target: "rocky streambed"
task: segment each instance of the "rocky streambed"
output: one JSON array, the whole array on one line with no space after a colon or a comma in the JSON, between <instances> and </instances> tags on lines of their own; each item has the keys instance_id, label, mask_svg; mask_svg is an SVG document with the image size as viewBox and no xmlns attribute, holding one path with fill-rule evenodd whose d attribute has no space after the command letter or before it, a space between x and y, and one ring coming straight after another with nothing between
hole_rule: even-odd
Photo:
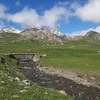
<instances>
[{"instance_id":1,"label":"rocky streambed","mask_svg":"<svg viewBox=\"0 0 100 100\"><path fill-rule=\"evenodd\" d=\"M73 80L72 80L68 77L72 77L73 79L77 77L72 76L74 75L70 76L66 75L67 74L62 75L61 76L59 71L58 73L60 74L57 74L55 70L53 73L53 70L46 69L41 67L36 67L34 62L30 60L29 61L27 60L20 59L19 64L19 65L21 68L22 73L29 79L34 82L41 86L50 88L58 90L62 93L66 95L67 95L67 94L72 96L74 100L100 100L100 89L97 87L89 85L91 84L85 81L85 84L84 82L82 83L83 80L81 78L76 80L77 81Z\"/></svg>"}]
</instances>

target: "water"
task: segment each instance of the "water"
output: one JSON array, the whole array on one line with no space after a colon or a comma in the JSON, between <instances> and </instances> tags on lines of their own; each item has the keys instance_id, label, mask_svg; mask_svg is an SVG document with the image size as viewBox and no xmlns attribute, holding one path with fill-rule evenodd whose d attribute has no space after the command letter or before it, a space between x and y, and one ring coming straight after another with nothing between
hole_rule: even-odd
<instances>
[{"instance_id":1,"label":"water","mask_svg":"<svg viewBox=\"0 0 100 100\"><path fill-rule=\"evenodd\" d=\"M63 90L68 94L72 96L74 100L100 100L100 89L93 87L89 87L79 84L78 84L73 81L63 77L59 77L56 75L51 75L39 70L39 69L34 66L36 66L34 62L32 61L22 60L23 56L19 62L19 64L21 68L22 73L27 77L25 78L27 78L41 86L44 87L52 88L58 90Z\"/></svg>"}]
</instances>

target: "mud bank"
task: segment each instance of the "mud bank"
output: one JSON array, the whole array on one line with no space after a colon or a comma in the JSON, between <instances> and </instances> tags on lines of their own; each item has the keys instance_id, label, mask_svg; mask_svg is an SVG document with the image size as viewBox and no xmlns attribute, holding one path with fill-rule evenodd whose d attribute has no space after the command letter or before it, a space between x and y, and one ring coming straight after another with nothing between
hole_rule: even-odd
<instances>
[{"instance_id":1,"label":"mud bank","mask_svg":"<svg viewBox=\"0 0 100 100\"><path fill-rule=\"evenodd\" d=\"M38 67L35 67L35 63L32 61L24 61L22 58L19 62L19 64L21 68L22 73L29 79L34 82L41 86L55 89L60 91L64 91L66 94L66 95L68 94L72 96L74 100L100 100L100 89L96 88L97 87L88 86L81 84L76 83L76 82L71 80L67 78L62 76L58 76L57 74L51 74L46 72L42 70Z\"/></svg>"}]
</instances>

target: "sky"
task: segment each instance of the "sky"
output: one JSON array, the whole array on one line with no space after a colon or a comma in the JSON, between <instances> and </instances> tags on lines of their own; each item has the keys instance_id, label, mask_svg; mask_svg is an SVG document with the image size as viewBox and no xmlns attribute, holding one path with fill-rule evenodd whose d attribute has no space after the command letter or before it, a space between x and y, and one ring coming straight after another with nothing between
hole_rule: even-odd
<instances>
[{"instance_id":1,"label":"sky","mask_svg":"<svg viewBox=\"0 0 100 100\"><path fill-rule=\"evenodd\" d=\"M100 32L100 0L0 0L0 28L11 27L16 28L20 30L22 30L29 26L34 26L38 28L45 27L47 27L51 29L58 28L62 33L73 36L76 35L83 35L87 32L91 30L95 31Z\"/></svg>"}]
</instances>

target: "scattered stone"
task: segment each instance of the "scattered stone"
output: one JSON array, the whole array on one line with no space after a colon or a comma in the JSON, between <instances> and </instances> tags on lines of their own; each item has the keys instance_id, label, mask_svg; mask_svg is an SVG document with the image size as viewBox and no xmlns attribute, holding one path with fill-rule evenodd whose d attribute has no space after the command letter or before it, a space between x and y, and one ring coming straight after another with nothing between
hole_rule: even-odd
<instances>
[{"instance_id":1,"label":"scattered stone","mask_svg":"<svg viewBox=\"0 0 100 100\"><path fill-rule=\"evenodd\" d=\"M26 89L31 88L28 86L23 87Z\"/></svg>"},{"instance_id":2,"label":"scattered stone","mask_svg":"<svg viewBox=\"0 0 100 100\"><path fill-rule=\"evenodd\" d=\"M89 75L86 74L83 76L87 77Z\"/></svg>"},{"instance_id":3,"label":"scattered stone","mask_svg":"<svg viewBox=\"0 0 100 100\"><path fill-rule=\"evenodd\" d=\"M27 92L27 90L20 90L20 94L21 93Z\"/></svg>"},{"instance_id":4,"label":"scattered stone","mask_svg":"<svg viewBox=\"0 0 100 100\"><path fill-rule=\"evenodd\" d=\"M30 85L30 81L28 80L23 80L23 83L26 85Z\"/></svg>"},{"instance_id":5,"label":"scattered stone","mask_svg":"<svg viewBox=\"0 0 100 100\"><path fill-rule=\"evenodd\" d=\"M6 77L8 77L8 74L5 74Z\"/></svg>"},{"instance_id":6,"label":"scattered stone","mask_svg":"<svg viewBox=\"0 0 100 100\"><path fill-rule=\"evenodd\" d=\"M100 86L96 84L91 83L90 86L100 89Z\"/></svg>"},{"instance_id":7,"label":"scattered stone","mask_svg":"<svg viewBox=\"0 0 100 100\"><path fill-rule=\"evenodd\" d=\"M40 75L35 75L35 77L38 77Z\"/></svg>"},{"instance_id":8,"label":"scattered stone","mask_svg":"<svg viewBox=\"0 0 100 100\"><path fill-rule=\"evenodd\" d=\"M100 51L96 51L99 53L100 53Z\"/></svg>"},{"instance_id":9,"label":"scattered stone","mask_svg":"<svg viewBox=\"0 0 100 100\"><path fill-rule=\"evenodd\" d=\"M32 69L29 67L22 67L25 69Z\"/></svg>"},{"instance_id":10,"label":"scattered stone","mask_svg":"<svg viewBox=\"0 0 100 100\"><path fill-rule=\"evenodd\" d=\"M17 76L16 78L15 76L14 81L19 81L20 80Z\"/></svg>"},{"instance_id":11,"label":"scattered stone","mask_svg":"<svg viewBox=\"0 0 100 100\"><path fill-rule=\"evenodd\" d=\"M14 79L13 77L9 76L8 75L8 80L12 82Z\"/></svg>"},{"instance_id":12,"label":"scattered stone","mask_svg":"<svg viewBox=\"0 0 100 100\"><path fill-rule=\"evenodd\" d=\"M45 92L46 96L48 93L49 92Z\"/></svg>"},{"instance_id":13,"label":"scattered stone","mask_svg":"<svg viewBox=\"0 0 100 100\"><path fill-rule=\"evenodd\" d=\"M40 83L45 84L45 82L42 82Z\"/></svg>"},{"instance_id":14,"label":"scattered stone","mask_svg":"<svg viewBox=\"0 0 100 100\"><path fill-rule=\"evenodd\" d=\"M42 57L46 57L47 55L46 54L42 54Z\"/></svg>"},{"instance_id":15,"label":"scattered stone","mask_svg":"<svg viewBox=\"0 0 100 100\"><path fill-rule=\"evenodd\" d=\"M90 77L90 79L95 80L95 78L94 77Z\"/></svg>"},{"instance_id":16,"label":"scattered stone","mask_svg":"<svg viewBox=\"0 0 100 100\"><path fill-rule=\"evenodd\" d=\"M72 88L72 86L69 87Z\"/></svg>"},{"instance_id":17,"label":"scattered stone","mask_svg":"<svg viewBox=\"0 0 100 100\"><path fill-rule=\"evenodd\" d=\"M12 82L13 82L13 79L7 79Z\"/></svg>"},{"instance_id":18,"label":"scattered stone","mask_svg":"<svg viewBox=\"0 0 100 100\"><path fill-rule=\"evenodd\" d=\"M16 95L12 95L12 98L18 98L20 96Z\"/></svg>"},{"instance_id":19,"label":"scattered stone","mask_svg":"<svg viewBox=\"0 0 100 100\"><path fill-rule=\"evenodd\" d=\"M37 62L42 56L43 55L35 54L33 58L33 62Z\"/></svg>"},{"instance_id":20,"label":"scattered stone","mask_svg":"<svg viewBox=\"0 0 100 100\"><path fill-rule=\"evenodd\" d=\"M30 49L27 49L27 51L30 51Z\"/></svg>"},{"instance_id":21,"label":"scattered stone","mask_svg":"<svg viewBox=\"0 0 100 100\"><path fill-rule=\"evenodd\" d=\"M60 82L58 81L60 80L55 80L56 83Z\"/></svg>"},{"instance_id":22,"label":"scattered stone","mask_svg":"<svg viewBox=\"0 0 100 100\"><path fill-rule=\"evenodd\" d=\"M1 81L1 84L5 84L5 82L3 81Z\"/></svg>"},{"instance_id":23,"label":"scattered stone","mask_svg":"<svg viewBox=\"0 0 100 100\"><path fill-rule=\"evenodd\" d=\"M58 91L62 94L67 95L67 93L63 90Z\"/></svg>"},{"instance_id":24,"label":"scattered stone","mask_svg":"<svg viewBox=\"0 0 100 100\"><path fill-rule=\"evenodd\" d=\"M4 89L3 85L2 87L1 85L0 89Z\"/></svg>"}]
</instances>

